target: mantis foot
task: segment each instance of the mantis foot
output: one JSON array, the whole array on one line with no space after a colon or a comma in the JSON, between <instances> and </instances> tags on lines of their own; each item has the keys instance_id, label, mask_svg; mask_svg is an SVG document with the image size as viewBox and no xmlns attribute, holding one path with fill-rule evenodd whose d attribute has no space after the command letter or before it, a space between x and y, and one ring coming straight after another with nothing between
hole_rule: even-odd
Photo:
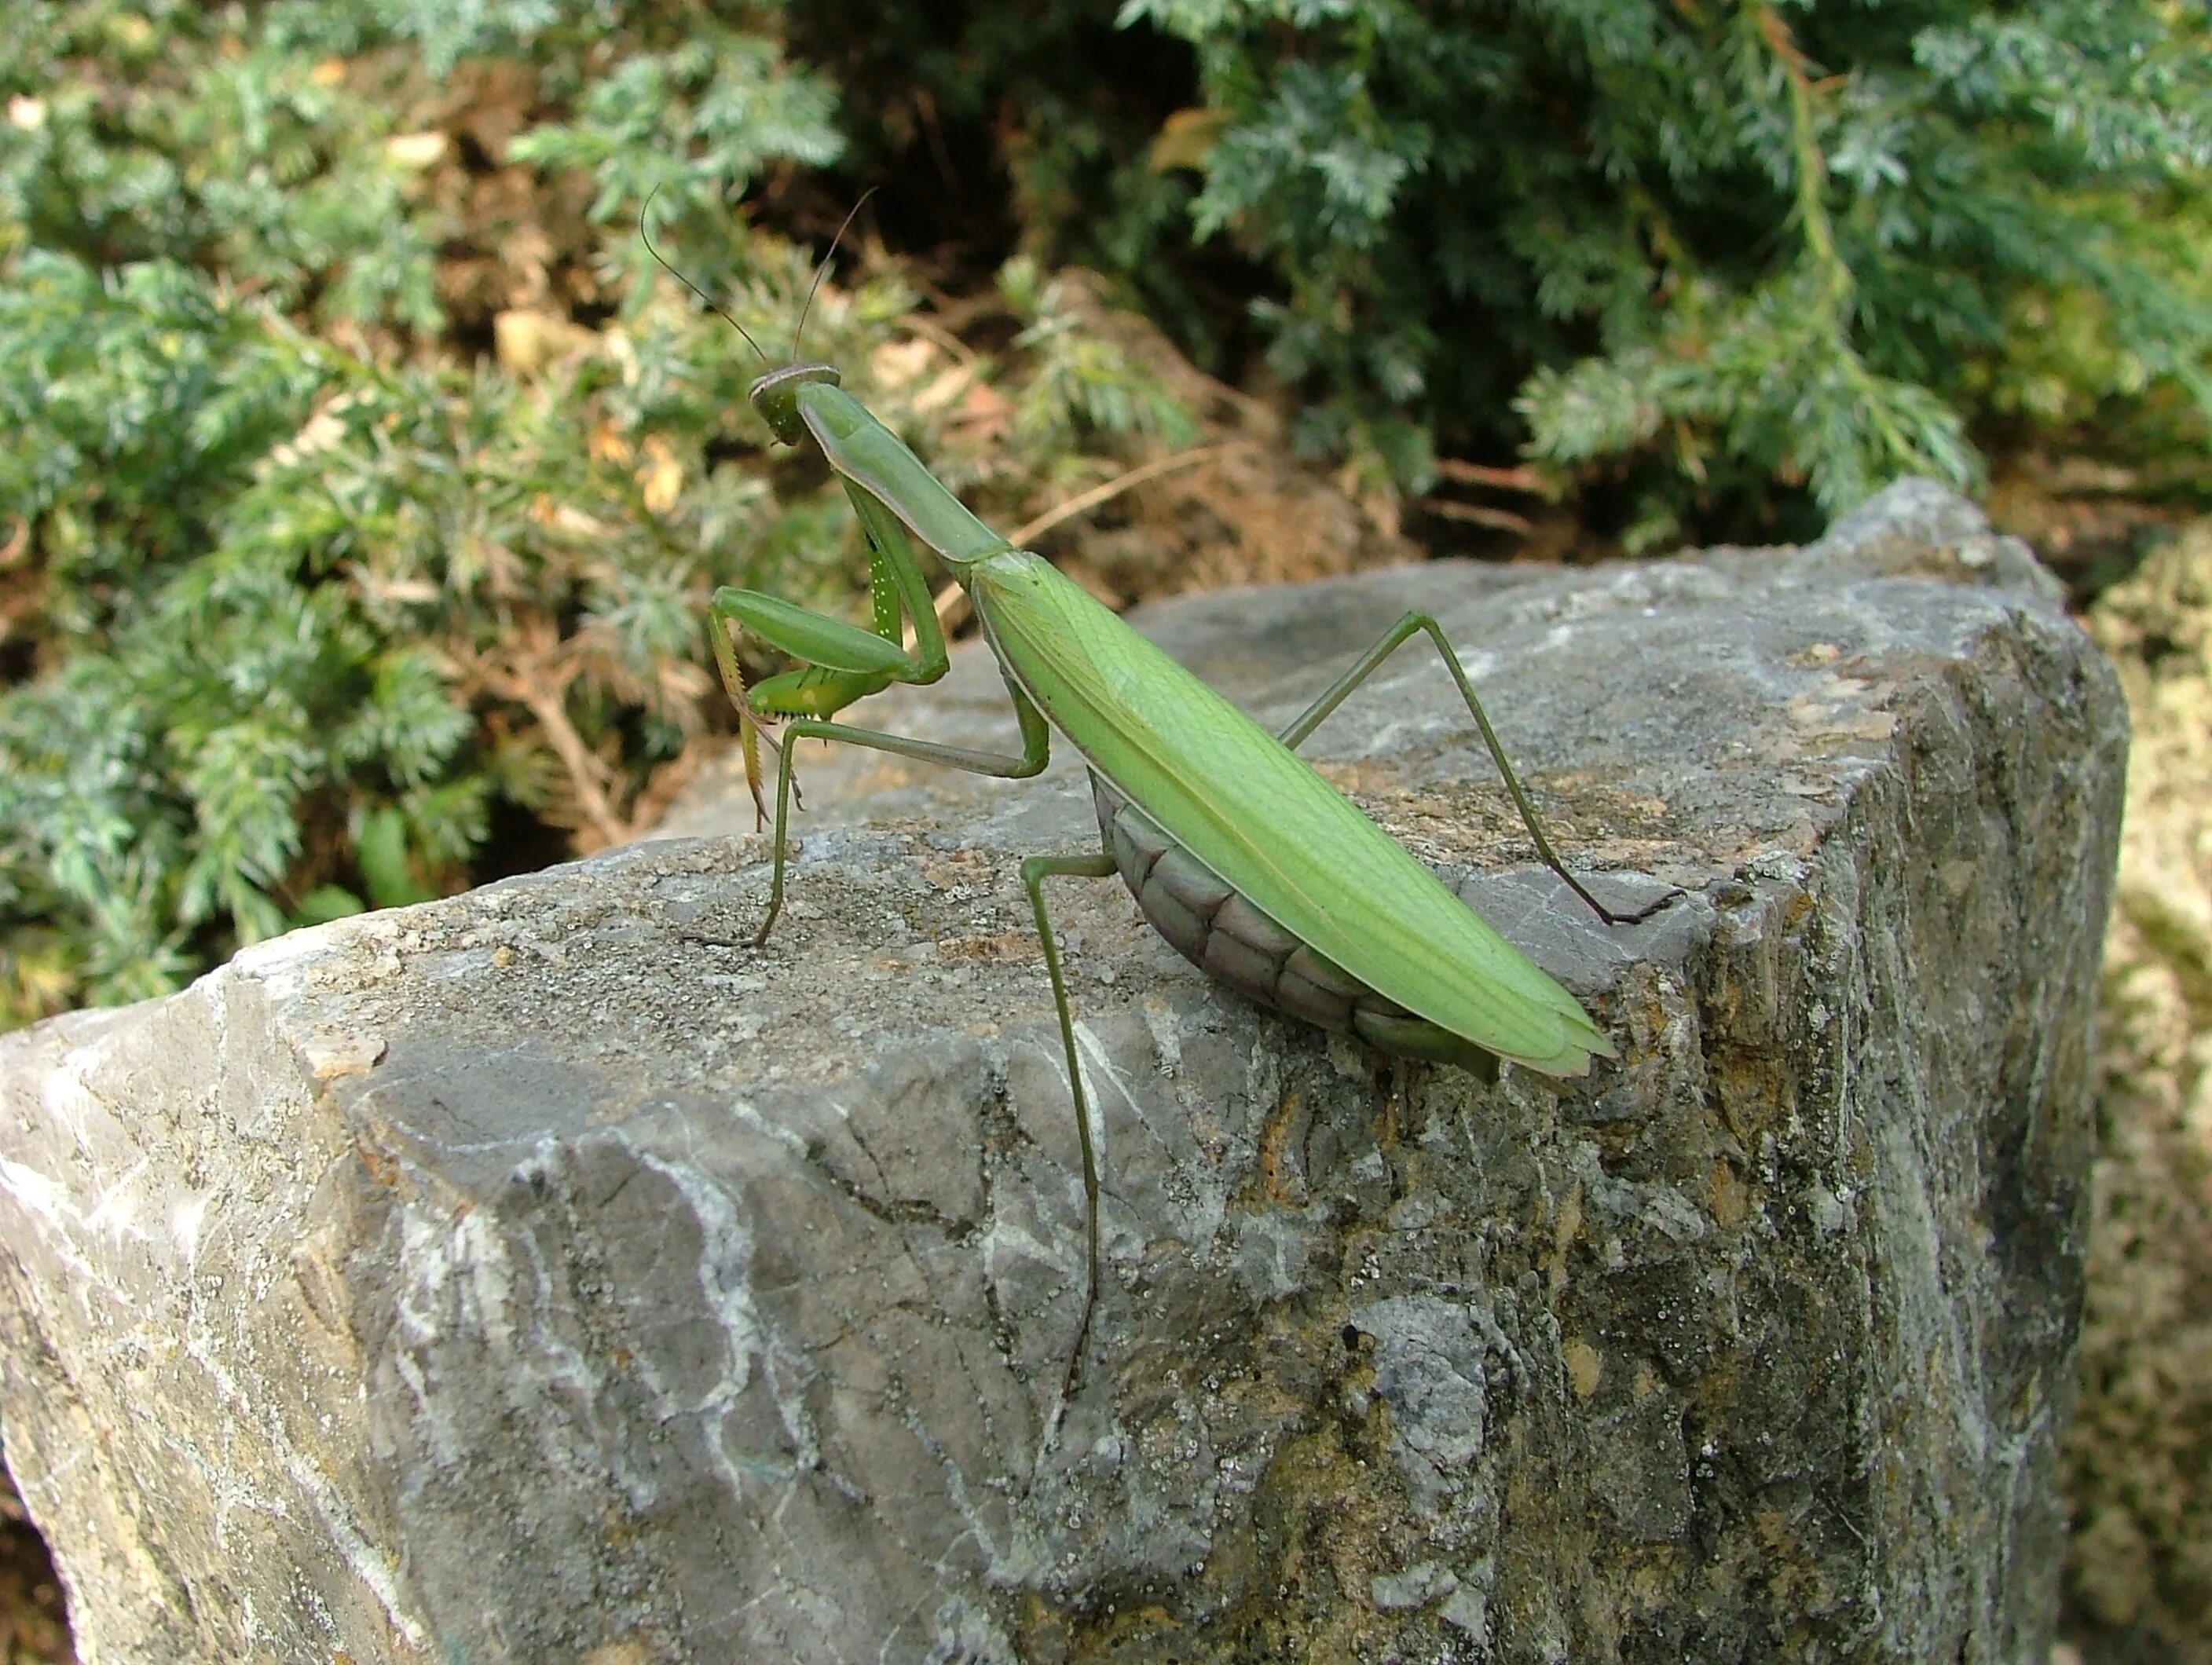
<instances>
[{"instance_id":1,"label":"mantis foot","mask_svg":"<svg viewBox=\"0 0 2212 1665\"><path fill-rule=\"evenodd\" d=\"M1656 898L1632 912L1620 913L1608 908L1596 900L1589 891L1571 876L1562 874L1569 885L1607 927L1639 924L1655 915L1678 897L1689 893L1683 886L1670 885Z\"/></svg>"}]
</instances>

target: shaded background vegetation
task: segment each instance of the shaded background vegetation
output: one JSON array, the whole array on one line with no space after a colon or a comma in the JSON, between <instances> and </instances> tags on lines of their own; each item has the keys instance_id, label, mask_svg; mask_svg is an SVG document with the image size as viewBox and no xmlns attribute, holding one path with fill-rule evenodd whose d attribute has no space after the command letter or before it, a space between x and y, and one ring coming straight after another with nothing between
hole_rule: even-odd
<instances>
[{"instance_id":1,"label":"shaded background vegetation","mask_svg":"<svg viewBox=\"0 0 2212 1665\"><path fill-rule=\"evenodd\" d=\"M1203 374L1274 412L1289 449L1338 482L1377 526L1459 552L1644 553L1686 541L1793 539L1900 471L1984 489L2091 588L2212 491L2212 84L2203 8L2173 0L995 0L962 8L505 0L228 4L8 0L0 94L0 1024L172 989L246 941L343 912L421 899L646 830L726 726L699 616L714 584L764 585L817 606L849 606L866 565L823 470L768 445L744 402L753 354L650 261L636 232L647 198L665 250L777 353L832 232L863 189L878 186L814 308L805 341L996 524L1008 526L1203 438L1188 403L1077 302L1102 290L1152 320Z\"/></svg>"},{"instance_id":2,"label":"shaded background vegetation","mask_svg":"<svg viewBox=\"0 0 2212 1665\"><path fill-rule=\"evenodd\" d=\"M2212 297L2203 267L2211 87L2201 13L2176 4L1847 5L1552 0L1438 7L1373 0L1141 0L924 9L532 0L234 5L14 0L0 137L0 1018L169 989L243 941L350 908L420 898L647 827L720 720L701 652L699 607L715 582L747 581L837 606L861 568L822 471L769 453L743 398L752 354L649 262L636 227L649 197L665 240L756 335L781 346L828 234L865 185L881 185L808 339L982 510L1014 521L1193 433L1176 400L1059 303L1058 269L1091 266L1213 376L1275 404L1298 453L1335 471L1375 517L1433 532L1525 520L1431 495L1439 482L1546 486L1591 548L1794 537L1901 470L1975 484L1989 456L2087 432L2142 494L2203 494Z\"/></svg>"}]
</instances>

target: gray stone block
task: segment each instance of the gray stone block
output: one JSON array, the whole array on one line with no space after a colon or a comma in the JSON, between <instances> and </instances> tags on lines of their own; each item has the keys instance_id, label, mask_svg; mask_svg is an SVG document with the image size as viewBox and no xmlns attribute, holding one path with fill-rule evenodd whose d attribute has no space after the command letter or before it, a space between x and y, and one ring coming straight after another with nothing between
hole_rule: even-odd
<instances>
[{"instance_id":1,"label":"gray stone block","mask_svg":"<svg viewBox=\"0 0 2212 1665\"><path fill-rule=\"evenodd\" d=\"M1142 928L1121 890L1069 882L1055 889L1103 1139L1108 1279L1079 1389L1054 1427L1062 1363L1079 1322L1083 1208L1066 1082L1015 859L1094 839L1080 774L1066 755L1040 783L990 783L862 757L820 772L781 933L753 951L767 852L752 835L651 842L425 907L345 921L261 945L169 1000L64 1018L0 1041L0 1373L10 1461L61 1561L91 1662L671 1661L2039 1659L2049 1638L2062 1538L2055 1440L2069 1407L2083 1253L2090 1013L2120 805L2126 721L2115 685L2030 557L1955 498L1908 483L1812 545L1574 572L1437 564L1166 605L1139 623L1262 717L1282 720L1407 606L1441 615L1572 861L1608 894L1689 891L1642 926L1607 931L1538 867L1431 650L1410 644L1310 743L1322 766L1589 1003L1622 1055L1577 1083L1389 1062L1221 994ZM945 739L1012 734L990 669L969 653L944 685L871 714ZM736 817L709 797L678 817L700 832Z\"/></svg>"}]
</instances>

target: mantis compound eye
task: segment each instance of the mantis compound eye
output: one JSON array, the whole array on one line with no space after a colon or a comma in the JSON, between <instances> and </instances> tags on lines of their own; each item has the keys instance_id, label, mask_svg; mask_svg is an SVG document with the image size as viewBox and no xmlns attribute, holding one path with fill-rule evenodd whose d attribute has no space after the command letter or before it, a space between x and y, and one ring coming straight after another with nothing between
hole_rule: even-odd
<instances>
[{"instance_id":1,"label":"mantis compound eye","mask_svg":"<svg viewBox=\"0 0 2212 1665\"><path fill-rule=\"evenodd\" d=\"M795 446L805 439L805 427L798 408L797 393L802 386L811 384L841 385L841 374L829 364L793 364L764 374L751 385L747 397L779 441Z\"/></svg>"}]
</instances>

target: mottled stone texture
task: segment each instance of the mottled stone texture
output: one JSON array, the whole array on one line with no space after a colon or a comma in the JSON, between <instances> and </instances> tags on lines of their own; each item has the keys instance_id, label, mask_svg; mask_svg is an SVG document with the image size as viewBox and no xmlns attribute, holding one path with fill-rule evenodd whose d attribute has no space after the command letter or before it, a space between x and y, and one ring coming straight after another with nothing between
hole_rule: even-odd
<instances>
[{"instance_id":1,"label":"mottled stone texture","mask_svg":"<svg viewBox=\"0 0 2212 1665\"><path fill-rule=\"evenodd\" d=\"M1607 931L1538 869L1431 650L1410 645L1310 743L1325 769L1586 1000L1623 1054L1581 1083L1387 1062L1221 994L1144 929L1116 887L1055 888L1103 1137L1109 1276L1086 1367L1055 1437L1052 1414L1079 1312L1082 1205L1061 1058L1014 859L1096 839L1079 773L988 784L869 757L823 772L785 929L757 953L764 845L750 835L664 842L263 945L171 1000L66 1018L0 1042L0 1303L9 1455L65 1570L94 1662L394 1661L2039 1660L2049 1636L2061 1549L2056 1441L2069 1403L2083 1260L2090 1014L2120 803L2125 718L2113 681L2024 551L1932 487L1888 492L1818 545L1572 573L1442 564L1164 607L1148 626L1237 697L1279 721L1408 605L1440 613L1575 862L1624 896L1691 887L1645 925ZM1012 728L972 654L941 689L872 714L947 737Z\"/></svg>"},{"instance_id":2,"label":"mottled stone texture","mask_svg":"<svg viewBox=\"0 0 2212 1665\"><path fill-rule=\"evenodd\" d=\"M2116 661L2135 721L2125 823L2106 963L2099 1110L2102 1129L2082 1349L2084 1401L2066 1446L2075 1534L2069 1573L2072 1630L2087 1665L2212 1665L2212 520L2197 522L2098 602L2091 632Z\"/></svg>"}]
</instances>

